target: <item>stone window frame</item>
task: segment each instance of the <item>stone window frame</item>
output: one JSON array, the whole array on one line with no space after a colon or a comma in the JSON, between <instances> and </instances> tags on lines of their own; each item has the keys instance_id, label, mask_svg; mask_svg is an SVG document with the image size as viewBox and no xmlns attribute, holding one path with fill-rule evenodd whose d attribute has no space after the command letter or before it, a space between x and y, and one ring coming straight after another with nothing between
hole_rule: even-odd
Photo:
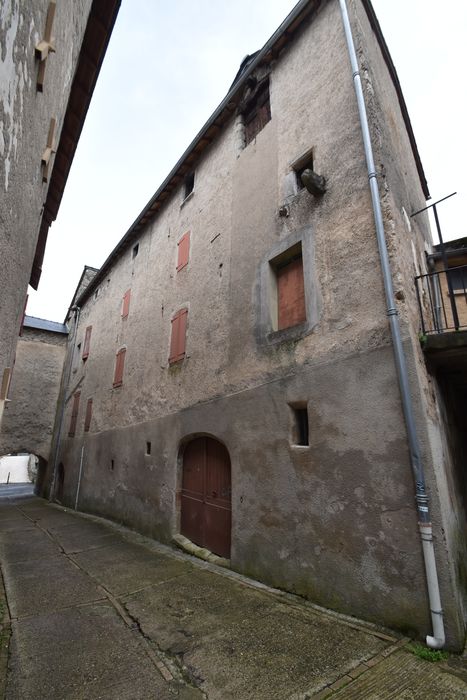
<instances>
[{"instance_id":1,"label":"stone window frame","mask_svg":"<svg viewBox=\"0 0 467 700\"><path fill-rule=\"evenodd\" d=\"M312 227L308 226L289 234L271 248L261 262L259 270L259 300L258 307L257 340L259 344L263 346L272 345L302 338L311 333L319 321L322 303L315 268L315 250L314 235ZM298 325L280 330L274 328L272 308L276 301L274 297L274 268L272 263L289 250L296 248L299 243L301 246L305 293L306 321Z\"/></svg>"}]
</instances>

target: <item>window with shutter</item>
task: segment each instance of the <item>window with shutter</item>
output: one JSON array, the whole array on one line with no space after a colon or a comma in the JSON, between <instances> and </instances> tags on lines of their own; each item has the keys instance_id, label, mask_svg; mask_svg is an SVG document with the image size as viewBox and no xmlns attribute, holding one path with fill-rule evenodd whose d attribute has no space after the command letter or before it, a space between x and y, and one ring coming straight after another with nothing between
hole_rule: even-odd
<instances>
[{"instance_id":1,"label":"window with shutter","mask_svg":"<svg viewBox=\"0 0 467 700\"><path fill-rule=\"evenodd\" d=\"M90 344L91 338L92 326L88 326L86 329L85 334L84 344L83 348L82 359L85 360L88 358L90 350Z\"/></svg>"},{"instance_id":2,"label":"window with shutter","mask_svg":"<svg viewBox=\"0 0 467 700\"><path fill-rule=\"evenodd\" d=\"M74 437L76 431L76 427L79 409L80 397L80 392L75 392L73 399L71 418L68 436L70 437Z\"/></svg>"},{"instance_id":3,"label":"window with shutter","mask_svg":"<svg viewBox=\"0 0 467 700\"><path fill-rule=\"evenodd\" d=\"M183 236L178 243L178 250L177 269L176 267L177 272L184 268L188 263L189 259L190 239L190 232L186 232Z\"/></svg>"},{"instance_id":4,"label":"window with shutter","mask_svg":"<svg viewBox=\"0 0 467 700\"><path fill-rule=\"evenodd\" d=\"M123 381L123 376L126 348L121 348L116 355L115 370L114 374L113 387L117 387L122 385Z\"/></svg>"},{"instance_id":5,"label":"window with shutter","mask_svg":"<svg viewBox=\"0 0 467 700\"><path fill-rule=\"evenodd\" d=\"M181 360L185 357L186 341L186 333L188 309L185 308L178 311L171 320L171 340L170 347L169 364L172 364Z\"/></svg>"},{"instance_id":6,"label":"window with shutter","mask_svg":"<svg viewBox=\"0 0 467 700\"><path fill-rule=\"evenodd\" d=\"M247 146L271 119L271 112L269 90L269 77L256 86L248 100L246 107L243 114L245 129L245 140Z\"/></svg>"},{"instance_id":7,"label":"window with shutter","mask_svg":"<svg viewBox=\"0 0 467 700\"><path fill-rule=\"evenodd\" d=\"M127 290L123 297L122 304L122 318L126 318L127 317L129 313L130 301L131 293L131 289L130 289L128 290Z\"/></svg>"},{"instance_id":8,"label":"window with shutter","mask_svg":"<svg viewBox=\"0 0 467 700\"><path fill-rule=\"evenodd\" d=\"M87 402L85 418L84 427L84 432L88 432L90 430L90 426L92 417L92 405L93 401L91 397Z\"/></svg>"},{"instance_id":9,"label":"window with shutter","mask_svg":"<svg viewBox=\"0 0 467 700\"><path fill-rule=\"evenodd\" d=\"M301 254L276 270L277 287L278 311L278 330L284 329L297 325L306 321L306 313L303 268L303 262Z\"/></svg>"}]
</instances>

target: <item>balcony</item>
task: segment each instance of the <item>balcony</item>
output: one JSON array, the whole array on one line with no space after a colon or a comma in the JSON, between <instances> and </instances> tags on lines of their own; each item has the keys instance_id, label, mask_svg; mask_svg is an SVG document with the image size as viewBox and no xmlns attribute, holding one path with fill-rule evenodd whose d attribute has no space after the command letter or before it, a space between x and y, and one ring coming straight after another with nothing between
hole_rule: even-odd
<instances>
[{"instance_id":1,"label":"balcony","mask_svg":"<svg viewBox=\"0 0 467 700\"><path fill-rule=\"evenodd\" d=\"M444 366L448 364L452 369L454 365L467 369L467 265L460 265L418 276L415 280L422 332L421 340L423 349L427 358L436 366Z\"/></svg>"}]
</instances>

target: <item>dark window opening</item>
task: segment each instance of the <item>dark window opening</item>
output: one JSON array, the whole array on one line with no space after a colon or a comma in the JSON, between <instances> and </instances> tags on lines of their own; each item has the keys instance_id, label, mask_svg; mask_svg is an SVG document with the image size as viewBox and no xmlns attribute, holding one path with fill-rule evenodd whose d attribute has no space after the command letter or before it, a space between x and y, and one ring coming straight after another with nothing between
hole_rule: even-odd
<instances>
[{"instance_id":1,"label":"dark window opening","mask_svg":"<svg viewBox=\"0 0 467 700\"><path fill-rule=\"evenodd\" d=\"M449 268L449 277L452 287L453 291L461 291L465 292L467 288L467 268L462 266L462 267L453 268Z\"/></svg>"},{"instance_id":2,"label":"dark window opening","mask_svg":"<svg viewBox=\"0 0 467 700\"><path fill-rule=\"evenodd\" d=\"M133 259L138 255L139 249L139 243L138 243L134 245L132 251L132 259Z\"/></svg>"},{"instance_id":3,"label":"dark window opening","mask_svg":"<svg viewBox=\"0 0 467 700\"><path fill-rule=\"evenodd\" d=\"M98 287L95 291L94 295L94 299L97 299L99 294L99 289Z\"/></svg>"},{"instance_id":4,"label":"dark window opening","mask_svg":"<svg viewBox=\"0 0 467 700\"><path fill-rule=\"evenodd\" d=\"M114 471L114 461L115 460L111 459L110 467L110 471Z\"/></svg>"},{"instance_id":5,"label":"dark window opening","mask_svg":"<svg viewBox=\"0 0 467 700\"><path fill-rule=\"evenodd\" d=\"M150 455L151 453L151 442L146 442L146 455Z\"/></svg>"},{"instance_id":6,"label":"dark window opening","mask_svg":"<svg viewBox=\"0 0 467 700\"><path fill-rule=\"evenodd\" d=\"M245 129L245 145L249 144L271 119L271 114L269 88L269 78L268 78L258 85L249 99L243 112L243 116Z\"/></svg>"},{"instance_id":7,"label":"dark window opening","mask_svg":"<svg viewBox=\"0 0 467 700\"><path fill-rule=\"evenodd\" d=\"M302 446L309 446L309 433L308 412L306 407L291 407L294 415L294 434L293 436L294 444Z\"/></svg>"},{"instance_id":8,"label":"dark window opening","mask_svg":"<svg viewBox=\"0 0 467 700\"><path fill-rule=\"evenodd\" d=\"M185 177L184 184L184 199L185 199L193 192L194 188L194 184L195 176L194 172L189 174Z\"/></svg>"}]
</instances>

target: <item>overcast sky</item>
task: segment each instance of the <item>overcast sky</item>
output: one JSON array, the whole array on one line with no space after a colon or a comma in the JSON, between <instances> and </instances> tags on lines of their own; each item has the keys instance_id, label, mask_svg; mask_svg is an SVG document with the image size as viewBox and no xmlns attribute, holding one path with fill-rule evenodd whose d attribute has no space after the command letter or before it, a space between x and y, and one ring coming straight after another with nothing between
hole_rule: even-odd
<instances>
[{"instance_id":1,"label":"overcast sky","mask_svg":"<svg viewBox=\"0 0 467 700\"><path fill-rule=\"evenodd\" d=\"M293 0L163 0L122 0L122 4L77 150L57 220L50 229L39 292L30 289L27 314L62 321L85 263L99 268L226 93L244 56L261 48L295 4ZM403 89L433 201L455 191L459 194L440 206L439 212L445 240L467 235L463 221L467 204L466 146L467 104L465 71L467 64L467 2L456 0L372 0L393 59Z\"/></svg>"}]
</instances>

